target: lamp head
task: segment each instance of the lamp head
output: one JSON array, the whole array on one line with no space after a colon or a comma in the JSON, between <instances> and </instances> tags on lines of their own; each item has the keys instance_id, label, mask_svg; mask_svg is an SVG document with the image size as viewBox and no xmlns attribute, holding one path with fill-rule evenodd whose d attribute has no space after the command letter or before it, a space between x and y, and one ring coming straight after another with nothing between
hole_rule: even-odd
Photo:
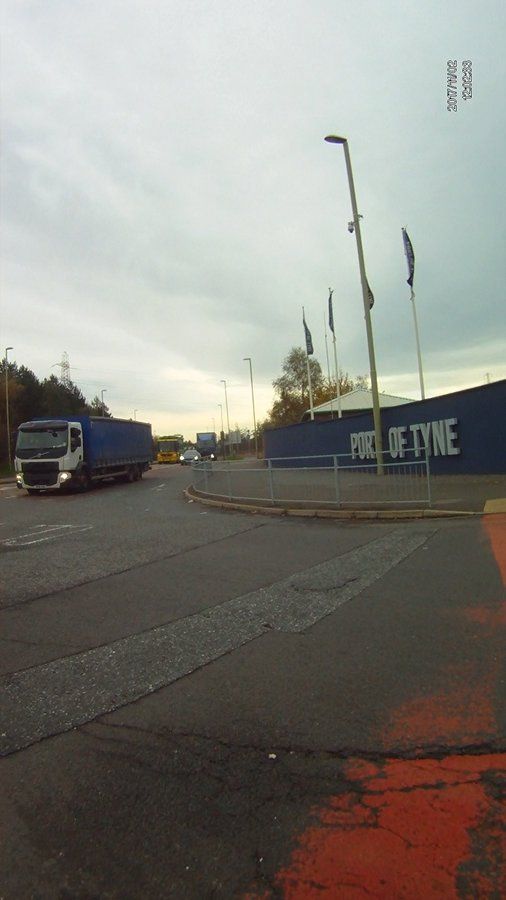
<instances>
[{"instance_id":1,"label":"lamp head","mask_svg":"<svg viewBox=\"0 0 506 900\"><path fill-rule=\"evenodd\" d=\"M324 138L324 140L330 143L343 144L347 142L346 138L334 135L329 135Z\"/></svg>"}]
</instances>

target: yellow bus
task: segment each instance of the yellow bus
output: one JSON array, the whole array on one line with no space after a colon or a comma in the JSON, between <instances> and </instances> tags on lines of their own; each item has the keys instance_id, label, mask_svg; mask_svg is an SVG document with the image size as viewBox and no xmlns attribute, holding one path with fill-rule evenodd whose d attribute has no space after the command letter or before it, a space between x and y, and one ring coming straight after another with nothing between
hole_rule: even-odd
<instances>
[{"instance_id":1,"label":"yellow bus","mask_svg":"<svg viewBox=\"0 0 506 900\"><path fill-rule=\"evenodd\" d=\"M179 463L179 458L183 448L183 435L170 435L168 436L162 436L158 438L157 451L157 463Z\"/></svg>"}]
</instances>

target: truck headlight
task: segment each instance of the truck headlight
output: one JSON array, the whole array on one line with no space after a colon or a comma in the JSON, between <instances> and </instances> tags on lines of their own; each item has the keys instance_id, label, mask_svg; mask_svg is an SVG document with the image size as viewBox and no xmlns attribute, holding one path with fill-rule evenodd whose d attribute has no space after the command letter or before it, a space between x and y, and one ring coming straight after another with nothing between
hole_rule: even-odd
<instances>
[{"instance_id":1,"label":"truck headlight","mask_svg":"<svg viewBox=\"0 0 506 900\"><path fill-rule=\"evenodd\" d=\"M212 453L211 452L210 457L213 461L215 458L215 457L214 453Z\"/></svg>"},{"instance_id":2,"label":"truck headlight","mask_svg":"<svg viewBox=\"0 0 506 900\"><path fill-rule=\"evenodd\" d=\"M180 455L179 459L180 459L181 462L183 462L185 458L184 455Z\"/></svg>"},{"instance_id":3,"label":"truck headlight","mask_svg":"<svg viewBox=\"0 0 506 900\"><path fill-rule=\"evenodd\" d=\"M22 482L22 476L21 474L17 474L16 476L16 480L20 485Z\"/></svg>"},{"instance_id":4,"label":"truck headlight","mask_svg":"<svg viewBox=\"0 0 506 900\"><path fill-rule=\"evenodd\" d=\"M71 473L66 472L62 472L61 474L60 472L60 480L61 482L69 480L72 476L71 477Z\"/></svg>"}]
</instances>

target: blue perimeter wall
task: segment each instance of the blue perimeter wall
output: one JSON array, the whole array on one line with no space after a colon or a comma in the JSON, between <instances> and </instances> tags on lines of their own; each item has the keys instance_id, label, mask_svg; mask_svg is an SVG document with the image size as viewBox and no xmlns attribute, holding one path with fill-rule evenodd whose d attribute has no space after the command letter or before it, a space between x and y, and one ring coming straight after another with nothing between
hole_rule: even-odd
<instances>
[{"instance_id":1,"label":"blue perimeter wall","mask_svg":"<svg viewBox=\"0 0 506 900\"><path fill-rule=\"evenodd\" d=\"M414 437L409 425L456 419L456 423L446 426L454 435L449 439L453 455L444 455L440 445L434 446L431 427L430 470L435 474L494 474L506 472L506 380L381 410L383 449L389 450L389 429L396 427L405 427L404 437L407 442L405 460L413 460L414 454L408 450L413 447ZM351 434L372 431L374 427L372 413L366 413L325 421L306 422L264 431L264 459L331 454L351 454ZM371 462L357 457L355 461L358 465ZM394 461L389 451L384 462ZM402 461L398 456L395 461Z\"/></svg>"}]
</instances>

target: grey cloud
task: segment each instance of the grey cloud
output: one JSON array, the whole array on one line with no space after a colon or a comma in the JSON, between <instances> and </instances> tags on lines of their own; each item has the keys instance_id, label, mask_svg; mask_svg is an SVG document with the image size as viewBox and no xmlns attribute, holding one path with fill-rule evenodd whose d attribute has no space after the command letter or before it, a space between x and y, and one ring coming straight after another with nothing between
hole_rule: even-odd
<instances>
[{"instance_id":1,"label":"grey cloud","mask_svg":"<svg viewBox=\"0 0 506 900\"><path fill-rule=\"evenodd\" d=\"M249 416L247 374L241 357L251 355L259 382L268 386L292 344L302 344L301 307L304 303L319 360L324 363L323 319L328 285L335 287L341 365L353 375L368 368L355 243L346 228L351 212L342 149L323 144L323 134L343 128L350 140L369 278L375 294L374 325L380 378L417 381L409 293L400 229L407 224L416 251L415 283L427 382L453 360L462 380L481 363L505 375L503 335L504 179L497 162L504 153L504 123L496 106L503 65L499 37L504 5L489 1L477 13L470 2L419 5L388 0L385 4L330 2L188 2L113 3L8 3L8 47L4 62L3 232L8 261L3 276L8 339L23 363L45 370L66 348L72 358L91 358L102 373L135 370L137 378L115 375L115 395L137 408L134 391L165 417L168 388L159 375L164 364L199 371L198 383L208 386L197 399L195 386L181 381L171 402L175 415L202 416L201 404L221 403L220 377L245 386L236 396L240 415ZM476 60L476 96L452 118L444 107L446 57L465 53ZM48 313L32 325L33 310L39 303Z\"/></svg>"}]
</instances>

